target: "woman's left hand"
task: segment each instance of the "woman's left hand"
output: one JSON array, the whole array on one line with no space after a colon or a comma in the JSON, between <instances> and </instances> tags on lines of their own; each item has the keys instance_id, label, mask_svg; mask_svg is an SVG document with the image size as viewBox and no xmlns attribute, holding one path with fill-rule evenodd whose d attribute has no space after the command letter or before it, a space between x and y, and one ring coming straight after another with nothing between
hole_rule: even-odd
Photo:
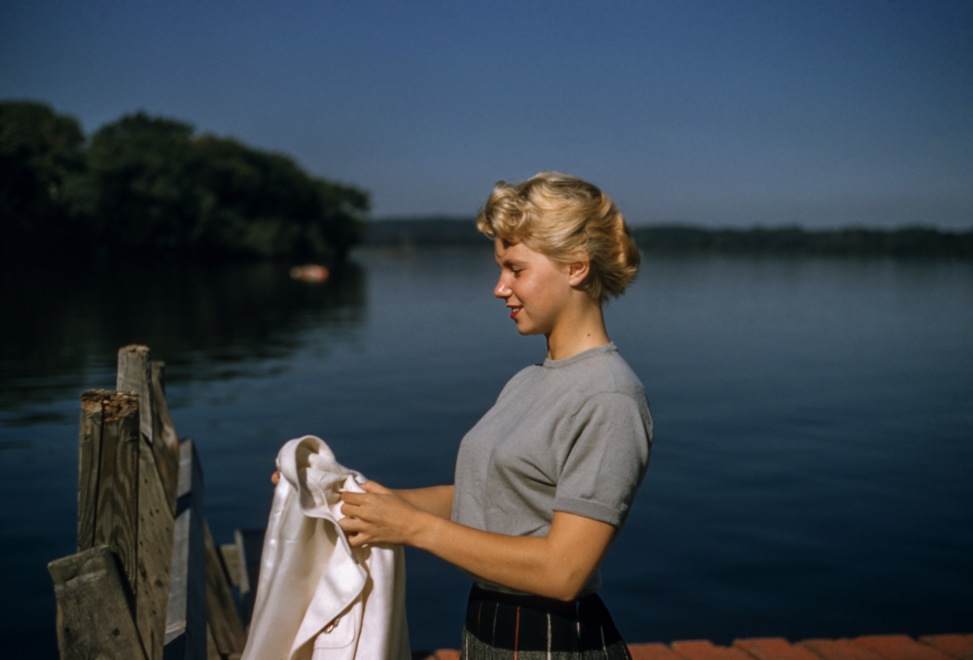
<instances>
[{"instance_id":1,"label":"woman's left hand","mask_svg":"<svg viewBox=\"0 0 973 660\"><path fill-rule=\"evenodd\" d=\"M344 532L351 546L358 547L370 543L395 544L409 544L421 524L422 512L389 489L373 481L368 481L361 486L365 493L346 491L341 494L343 502L341 511L344 516L338 523Z\"/></svg>"}]
</instances>

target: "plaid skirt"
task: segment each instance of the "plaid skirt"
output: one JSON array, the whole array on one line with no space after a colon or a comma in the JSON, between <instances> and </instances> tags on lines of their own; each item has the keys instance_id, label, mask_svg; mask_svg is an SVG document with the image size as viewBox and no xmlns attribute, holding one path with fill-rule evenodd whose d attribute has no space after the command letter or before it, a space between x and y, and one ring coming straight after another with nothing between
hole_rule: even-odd
<instances>
[{"instance_id":1,"label":"plaid skirt","mask_svg":"<svg viewBox=\"0 0 973 660\"><path fill-rule=\"evenodd\" d=\"M566 660L570 659L631 660L626 644L617 630L605 605L597 594L586 594L573 601L567 602L535 596L514 595L487 590L474 585L469 597L460 653L461 660Z\"/></svg>"}]
</instances>

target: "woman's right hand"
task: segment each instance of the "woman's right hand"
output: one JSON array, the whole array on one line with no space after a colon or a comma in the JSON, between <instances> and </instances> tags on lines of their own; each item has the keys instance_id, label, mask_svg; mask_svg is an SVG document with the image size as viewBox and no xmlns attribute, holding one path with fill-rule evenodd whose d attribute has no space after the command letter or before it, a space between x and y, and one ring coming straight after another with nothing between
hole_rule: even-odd
<instances>
[{"instance_id":1,"label":"woman's right hand","mask_svg":"<svg viewBox=\"0 0 973 660\"><path fill-rule=\"evenodd\" d=\"M278 469L272 474L270 479L272 483L272 484L277 485L280 479L280 470Z\"/></svg>"},{"instance_id":2,"label":"woman's right hand","mask_svg":"<svg viewBox=\"0 0 973 660\"><path fill-rule=\"evenodd\" d=\"M344 516L338 522L352 547L359 547L368 543L382 543L400 545L412 545L416 535L422 531L421 519L433 516L417 508L393 491L373 481L368 481L360 485L364 492L343 491L341 495L342 501L341 512Z\"/></svg>"}]
</instances>

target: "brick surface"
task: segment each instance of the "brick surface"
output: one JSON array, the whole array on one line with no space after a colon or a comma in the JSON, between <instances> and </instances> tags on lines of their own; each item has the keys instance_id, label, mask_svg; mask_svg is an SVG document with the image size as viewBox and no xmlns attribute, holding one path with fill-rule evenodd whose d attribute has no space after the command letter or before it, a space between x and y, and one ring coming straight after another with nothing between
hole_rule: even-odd
<instances>
[{"instance_id":1,"label":"brick surface","mask_svg":"<svg viewBox=\"0 0 973 660\"><path fill-rule=\"evenodd\" d=\"M905 635L882 635L857 637L852 641L857 645L875 651L880 657L890 660L949 660L949 656L934 647L921 643Z\"/></svg>"},{"instance_id":2,"label":"brick surface","mask_svg":"<svg viewBox=\"0 0 973 660\"><path fill-rule=\"evenodd\" d=\"M732 647L718 646L707 640L690 640L673 642L669 645L658 643L631 644L629 648L634 660L973 660L973 634L926 635L917 640L904 635L880 635L864 636L853 639L809 639L793 644L782 638L752 638L736 640ZM436 651L413 653L413 660L459 660L459 651L452 649L441 649Z\"/></svg>"},{"instance_id":3,"label":"brick surface","mask_svg":"<svg viewBox=\"0 0 973 660\"><path fill-rule=\"evenodd\" d=\"M753 638L734 641L733 647L758 660L821 660L818 656L805 647L793 645L783 638Z\"/></svg>"},{"instance_id":4,"label":"brick surface","mask_svg":"<svg viewBox=\"0 0 973 660\"><path fill-rule=\"evenodd\" d=\"M683 660L683 658L670 649L667 645L660 643L647 643L643 644L629 644L629 650L632 656L633 660Z\"/></svg>"},{"instance_id":5,"label":"brick surface","mask_svg":"<svg viewBox=\"0 0 973 660\"><path fill-rule=\"evenodd\" d=\"M460 655L458 650L448 649L450 650L440 650L436 651L435 656L435 660L459 660Z\"/></svg>"},{"instance_id":6,"label":"brick surface","mask_svg":"<svg viewBox=\"0 0 973 660\"><path fill-rule=\"evenodd\" d=\"M878 655L876 652L865 647L856 645L852 640L844 639L831 640L827 639L811 639L802 641L799 645L810 650L818 656L827 660L882 660L882 656Z\"/></svg>"},{"instance_id":7,"label":"brick surface","mask_svg":"<svg viewBox=\"0 0 973 660\"><path fill-rule=\"evenodd\" d=\"M682 658L689 660L750 660L745 653L732 648L717 646L706 640L673 641L671 648Z\"/></svg>"},{"instance_id":8,"label":"brick surface","mask_svg":"<svg viewBox=\"0 0 973 660\"><path fill-rule=\"evenodd\" d=\"M920 637L921 642L939 650L951 657L961 660L973 660L973 634L948 634L946 635L932 635Z\"/></svg>"}]
</instances>

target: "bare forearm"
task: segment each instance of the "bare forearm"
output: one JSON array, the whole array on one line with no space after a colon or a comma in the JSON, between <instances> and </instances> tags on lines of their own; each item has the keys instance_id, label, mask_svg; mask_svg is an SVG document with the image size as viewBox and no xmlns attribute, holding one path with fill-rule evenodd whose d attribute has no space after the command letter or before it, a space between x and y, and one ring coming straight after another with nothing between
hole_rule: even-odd
<instances>
[{"instance_id":1,"label":"bare forearm","mask_svg":"<svg viewBox=\"0 0 973 660\"><path fill-rule=\"evenodd\" d=\"M394 492L372 481L362 484L365 493L343 491L342 518L339 523L353 547L374 543L405 544L427 551L482 579L513 589L564 600L572 600L585 585L610 544L616 530L610 524L566 512L554 512L548 534L543 537L514 536L482 531L448 520L446 502L451 501L452 485Z\"/></svg>"},{"instance_id":2,"label":"bare forearm","mask_svg":"<svg viewBox=\"0 0 973 660\"><path fill-rule=\"evenodd\" d=\"M611 527L567 531L554 529L547 537L519 537L486 532L443 520L428 519L415 539L413 544L487 581L503 585L511 589L563 600L572 600L587 582L610 542L613 532Z\"/></svg>"},{"instance_id":3,"label":"bare forearm","mask_svg":"<svg viewBox=\"0 0 973 660\"><path fill-rule=\"evenodd\" d=\"M416 489L400 489L393 491L412 506L441 518L450 519L452 511L453 485L443 485Z\"/></svg>"}]
</instances>

